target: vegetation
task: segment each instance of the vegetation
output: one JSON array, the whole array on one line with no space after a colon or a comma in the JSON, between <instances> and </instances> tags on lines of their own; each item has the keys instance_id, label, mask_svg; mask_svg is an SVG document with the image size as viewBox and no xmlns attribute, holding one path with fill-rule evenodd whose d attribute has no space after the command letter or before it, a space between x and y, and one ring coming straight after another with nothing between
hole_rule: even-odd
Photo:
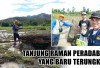
<instances>
[{"instance_id":1,"label":"vegetation","mask_svg":"<svg viewBox=\"0 0 100 68\"><path fill-rule=\"evenodd\" d=\"M37 64L38 63L37 60L33 59L35 58L27 57L27 58L22 55L23 54L18 54L18 52L16 51L12 51L8 50L10 46L11 45L7 45L5 46L0 46L0 55L1 53L0 58L0 64L7 62L15 62L21 64L19 63L29 64ZM34 62L35 62L36 63L34 63Z\"/></svg>"},{"instance_id":2,"label":"vegetation","mask_svg":"<svg viewBox=\"0 0 100 68\"><path fill-rule=\"evenodd\" d=\"M8 46L0 46L0 53L3 54L7 51L10 46L11 45L6 45Z\"/></svg>"},{"instance_id":3,"label":"vegetation","mask_svg":"<svg viewBox=\"0 0 100 68\"><path fill-rule=\"evenodd\" d=\"M44 13L37 15L33 16L21 17L17 17L9 18L4 20L0 20L0 26L5 27L11 26L10 27L15 23L12 23L16 20L20 21L19 22L18 25L21 26L50 26L51 19L51 15L45 14Z\"/></svg>"},{"instance_id":4,"label":"vegetation","mask_svg":"<svg viewBox=\"0 0 100 68\"><path fill-rule=\"evenodd\" d=\"M6 62L15 62L19 64L24 64L26 67L29 66L32 68L36 67L35 68L41 67L39 68L60 68L60 66L58 65L39 65L38 60L37 58L29 57L23 57L23 55L22 54L18 54L18 52L16 51L11 51L7 49L11 46L8 45L6 46L0 46L0 55L1 53L0 58L0 64L2 64ZM3 50L3 51L2 52L2 50Z\"/></svg>"},{"instance_id":5,"label":"vegetation","mask_svg":"<svg viewBox=\"0 0 100 68\"><path fill-rule=\"evenodd\" d=\"M67 8L69 9L65 10L65 8L61 9L62 10L58 9L52 9L52 13L63 14L67 14L72 15L72 14L76 15L80 15L82 12L86 12L87 14L91 14L95 12L99 12L100 14L100 10L96 11L91 11L89 8L83 7L83 10L81 11L77 11L76 12L75 7L72 7L72 9Z\"/></svg>"},{"instance_id":6,"label":"vegetation","mask_svg":"<svg viewBox=\"0 0 100 68\"><path fill-rule=\"evenodd\" d=\"M60 65L50 65L47 67L52 68L60 68Z\"/></svg>"},{"instance_id":7,"label":"vegetation","mask_svg":"<svg viewBox=\"0 0 100 68\"><path fill-rule=\"evenodd\" d=\"M48 29L52 26L20 26L20 28L31 29L44 28ZM12 27L11 26L7 27L2 26L2 28L0 25L0 30L12 30Z\"/></svg>"}]
</instances>

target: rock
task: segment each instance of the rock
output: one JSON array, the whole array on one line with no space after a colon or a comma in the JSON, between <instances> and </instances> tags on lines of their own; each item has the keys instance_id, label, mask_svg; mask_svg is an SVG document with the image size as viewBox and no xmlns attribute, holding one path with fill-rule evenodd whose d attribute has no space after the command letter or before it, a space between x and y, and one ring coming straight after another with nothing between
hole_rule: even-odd
<instances>
[{"instance_id":1,"label":"rock","mask_svg":"<svg viewBox=\"0 0 100 68\"><path fill-rule=\"evenodd\" d=\"M8 62L10 63L5 63L1 65L1 68L20 68L18 64L13 62Z\"/></svg>"}]
</instances>

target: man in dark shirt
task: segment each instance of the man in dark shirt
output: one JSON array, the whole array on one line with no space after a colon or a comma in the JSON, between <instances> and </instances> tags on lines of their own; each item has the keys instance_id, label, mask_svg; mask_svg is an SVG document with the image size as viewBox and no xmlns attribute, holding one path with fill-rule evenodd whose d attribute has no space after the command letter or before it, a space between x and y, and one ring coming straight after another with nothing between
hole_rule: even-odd
<instances>
[{"instance_id":1,"label":"man in dark shirt","mask_svg":"<svg viewBox=\"0 0 100 68\"><path fill-rule=\"evenodd\" d=\"M80 20L79 25L81 29L83 23L86 23L87 27L88 31L90 27L90 21L88 20L82 21L84 20Z\"/></svg>"},{"instance_id":2,"label":"man in dark shirt","mask_svg":"<svg viewBox=\"0 0 100 68\"><path fill-rule=\"evenodd\" d=\"M88 32L88 38L87 36L88 42L88 46L100 46L100 13L95 13L91 14L90 20L91 18L90 23L91 21L91 26L94 28L90 30Z\"/></svg>"},{"instance_id":3,"label":"man in dark shirt","mask_svg":"<svg viewBox=\"0 0 100 68\"><path fill-rule=\"evenodd\" d=\"M82 16L82 20L80 20L79 24L80 30L80 34L82 31L83 23L85 25L86 23L86 27L87 31L89 30L90 26L90 21L86 19L86 12L84 12L80 15Z\"/></svg>"},{"instance_id":4,"label":"man in dark shirt","mask_svg":"<svg viewBox=\"0 0 100 68\"><path fill-rule=\"evenodd\" d=\"M19 44L20 42L18 31L19 29L23 29L24 28L19 28L17 24L20 22L16 20L14 22L13 28L12 26L14 38L14 43L16 46L16 40L18 37Z\"/></svg>"},{"instance_id":5,"label":"man in dark shirt","mask_svg":"<svg viewBox=\"0 0 100 68\"><path fill-rule=\"evenodd\" d=\"M82 20L80 20L79 25L80 31L81 35L80 33L80 38L78 38L82 41L87 42L87 33L90 27L90 21L86 19L86 12L82 12L81 17L82 15ZM87 44L86 43L86 45L87 45Z\"/></svg>"}]
</instances>

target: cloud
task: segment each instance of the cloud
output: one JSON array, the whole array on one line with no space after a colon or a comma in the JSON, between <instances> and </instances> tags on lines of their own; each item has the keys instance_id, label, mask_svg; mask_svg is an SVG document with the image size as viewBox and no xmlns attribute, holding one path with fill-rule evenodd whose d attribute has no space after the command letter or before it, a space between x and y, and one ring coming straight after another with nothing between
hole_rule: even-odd
<instances>
[{"instance_id":1,"label":"cloud","mask_svg":"<svg viewBox=\"0 0 100 68\"><path fill-rule=\"evenodd\" d=\"M51 3L55 1L58 1L56 0L26 0L29 2L34 3L34 5L46 4Z\"/></svg>"},{"instance_id":2,"label":"cloud","mask_svg":"<svg viewBox=\"0 0 100 68\"><path fill-rule=\"evenodd\" d=\"M1 0L0 3L0 19L3 19L8 18L14 16L13 12L15 12L13 11L21 7L20 5L16 5L14 4L21 3L27 3L23 0L18 1L20 0Z\"/></svg>"},{"instance_id":3,"label":"cloud","mask_svg":"<svg viewBox=\"0 0 100 68\"><path fill-rule=\"evenodd\" d=\"M76 11L81 11L83 7L89 8L89 9L93 11L98 10L100 9L100 6L97 5L100 4L100 0L58 0L64 2L66 7L66 8L70 8L74 6L76 9Z\"/></svg>"},{"instance_id":4,"label":"cloud","mask_svg":"<svg viewBox=\"0 0 100 68\"><path fill-rule=\"evenodd\" d=\"M81 11L83 8L84 7L88 8L93 11L98 10L100 9L100 0L1 0L0 3L0 20L3 19L9 18L10 17L21 16L34 15L42 13L52 14L51 13L52 8L59 9L65 8L65 10L69 9L67 8L72 9L73 5L74 6L76 11Z\"/></svg>"},{"instance_id":5,"label":"cloud","mask_svg":"<svg viewBox=\"0 0 100 68\"><path fill-rule=\"evenodd\" d=\"M37 14L42 13L35 10L37 10L41 8L43 7L41 6L45 6L43 5L50 3L54 1L57 1L55 0L37 0L39 1L35 0L1 0L0 3L0 20L3 19L10 18L8 17L22 16L31 15L36 13Z\"/></svg>"}]
</instances>

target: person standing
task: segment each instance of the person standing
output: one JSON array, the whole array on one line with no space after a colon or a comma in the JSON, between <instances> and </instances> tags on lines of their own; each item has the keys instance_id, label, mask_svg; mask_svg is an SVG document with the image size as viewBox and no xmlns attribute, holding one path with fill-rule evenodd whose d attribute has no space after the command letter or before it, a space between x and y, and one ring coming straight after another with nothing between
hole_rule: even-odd
<instances>
[{"instance_id":1,"label":"person standing","mask_svg":"<svg viewBox=\"0 0 100 68\"><path fill-rule=\"evenodd\" d=\"M14 22L13 28L12 26L13 31L14 41L15 46L16 44L16 40L18 37L19 44L20 42L18 31L19 29L23 29L24 28L19 28L19 26L17 24L20 22L16 20Z\"/></svg>"},{"instance_id":2,"label":"person standing","mask_svg":"<svg viewBox=\"0 0 100 68\"><path fill-rule=\"evenodd\" d=\"M91 26L90 23L90 21L86 19L86 15L87 16L86 12L82 12L81 17L82 15L82 20L79 21L79 25L80 31L81 35L80 33L80 38L78 38L82 41L87 42L87 34L89 33L87 33L89 30Z\"/></svg>"},{"instance_id":3,"label":"person standing","mask_svg":"<svg viewBox=\"0 0 100 68\"><path fill-rule=\"evenodd\" d=\"M60 32L62 32L63 28L62 30L62 26L66 26L71 27L71 25L66 23L67 22L64 22L65 17L63 16L65 15L58 15L56 21L55 19L52 23L51 31L52 29L52 44L53 46L57 46L58 42L59 42Z\"/></svg>"}]
</instances>

